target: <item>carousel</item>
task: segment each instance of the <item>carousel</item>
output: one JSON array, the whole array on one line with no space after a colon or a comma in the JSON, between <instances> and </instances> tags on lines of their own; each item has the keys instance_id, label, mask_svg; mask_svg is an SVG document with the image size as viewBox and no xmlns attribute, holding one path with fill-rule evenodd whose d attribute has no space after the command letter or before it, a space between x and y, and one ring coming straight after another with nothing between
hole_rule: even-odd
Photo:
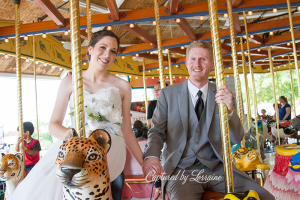
<instances>
[{"instance_id":1,"label":"carousel","mask_svg":"<svg viewBox=\"0 0 300 200\"><path fill-rule=\"evenodd\" d=\"M59 77L72 76L75 127L66 133L65 142L59 147L62 152L67 144L84 143L102 152L105 157L111 146L110 136L106 130L96 129L86 139L82 71L89 69L88 44L93 33L102 30L110 30L120 38L120 46L113 64L108 68L109 72L128 81L133 90L144 88L144 96L145 102L132 112L132 123L139 136L147 134L148 126L146 118L148 109L147 88L152 88L159 80L161 90L167 84L172 85L188 80L189 74L185 63L187 46L195 40L209 41L213 46L215 69L210 72L211 80L219 87L226 84L225 77L234 77L235 107L245 131L244 139L240 144L232 146L230 142L228 115L226 104L219 104L220 121L226 194L206 190L202 199L245 199L260 199L259 195L252 190L241 193L234 193L233 165L253 178L279 200L297 200L300 193L300 148L298 139L296 144L282 144L282 138L291 137L292 133L297 137L300 127L294 102L292 109L294 115L293 120L286 125L280 123L277 102L278 96L276 80L276 74L285 71L290 71L292 98L295 103L294 84L298 86L300 95L300 79L297 52L300 48L300 2L296 0L263 0L259 1L243 0L188 0L184 1L172 0L86 0L16 0L12 1L0 0L2 6L0 14L0 74L16 74L17 79L19 136L23 139L22 74L32 74L35 81L37 75L43 75ZM139 164L127 149L124 173L125 183L122 193L122 199L154 199L163 198L161 192L154 188L154 183L147 181ZM27 175L24 169L24 150L21 153L2 155L0 171L2 176L0 180L6 183L5 199L9 200L17 187ZM254 74L267 74L271 74L272 89L275 104L276 120L267 124L257 118L258 106ZM63 199L89 199L92 192L91 186L97 182L104 182L100 186L104 199L111 199L109 184L108 169L104 168L105 179L95 175L93 180L79 188L63 183ZM271 139L275 138L275 166L271 167L263 161L263 152L265 138ZM75 173L65 166L66 160L59 159L60 153L53 167L57 168L57 177L61 173ZM20 170L18 176L4 177L5 173L15 173L8 160L13 160ZM243 77L246 101L243 103L240 75ZM143 152L147 142L144 138L137 142ZM297 82L293 84L292 71L296 71ZM293 132L286 131L286 126L292 126ZM105 159L99 165L107 166ZM38 121L38 111L36 105L36 118ZM136 119L143 122L141 124L135 123ZM255 109L251 116L251 105ZM37 106L37 91L35 98Z\"/></svg>"}]
</instances>

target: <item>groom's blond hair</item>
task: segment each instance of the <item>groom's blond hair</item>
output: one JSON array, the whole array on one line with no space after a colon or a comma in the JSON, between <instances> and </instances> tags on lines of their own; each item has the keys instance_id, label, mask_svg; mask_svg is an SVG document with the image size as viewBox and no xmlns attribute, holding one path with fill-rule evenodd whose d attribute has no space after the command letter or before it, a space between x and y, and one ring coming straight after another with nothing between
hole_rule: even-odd
<instances>
[{"instance_id":1,"label":"groom's blond hair","mask_svg":"<svg viewBox=\"0 0 300 200\"><path fill-rule=\"evenodd\" d=\"M213 49L211 44L207 42L198 40L197 41L193 41L188 47L186 50L186 58L188 61L189 51L193 48L195 48L200 47L208 50L209 52L210 59L213 60Z\"/></svg>"}]
</instances>

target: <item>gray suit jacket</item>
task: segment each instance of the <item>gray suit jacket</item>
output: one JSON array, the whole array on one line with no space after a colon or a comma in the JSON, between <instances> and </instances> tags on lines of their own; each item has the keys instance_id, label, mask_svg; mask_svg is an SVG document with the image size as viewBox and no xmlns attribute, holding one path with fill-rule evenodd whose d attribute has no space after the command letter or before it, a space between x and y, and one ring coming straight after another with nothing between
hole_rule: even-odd
<instances>
[{"instance_id":1,"label":"gray suit jacket","mask_svg":"<svg viewBox=\"0 0 300 200\"><path fill-rule=\"evenodd\" d=\"M187 143L188 127L188 99L190 94L188 90L188 82L184 80L184 82L165 87L160 93L156 108L153 115L152 121L153 127L149 130L148 141L148 147L144 155L144 157L154 156L159 158L163 147L164 147L162 154L163 162L162 162L164 170L167 175L171 175L177 166ZM200 127L202 127L201 134L207 134L208 139L218 159L223 162L223 156L221 135L220 128L219 110L218 105L215 101L216 85L209 82L208 85L207 108L206 119L201 122ZM229 122L230 134L231 142L238 143L242 140L244 133L242 125L235 110ZM233 165L234 171L245 177L250 178L243 172L239 170ZM162 181L162 187L163 189L166 181Z\"/></svg>"}]
</instances>

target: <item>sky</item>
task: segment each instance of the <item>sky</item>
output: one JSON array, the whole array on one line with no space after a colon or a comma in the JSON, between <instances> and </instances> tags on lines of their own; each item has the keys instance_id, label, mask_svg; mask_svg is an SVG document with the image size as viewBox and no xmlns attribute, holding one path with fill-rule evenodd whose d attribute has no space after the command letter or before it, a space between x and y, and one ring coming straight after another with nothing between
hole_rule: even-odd
<instances>
[{"instance_id":1,"label":"sky","mask_svg":"<svg viewBox=\"0 0 300 200\"><path fill-rule=\"evenodd\" d=\"M16 78L0 77L0 126L3 125L4 132L11 131L16 131L18 124L18 112L17 89L17 82ZM39 121L49 122L52 112L56 98L57 93L61 80L37 79L37 85L38 107L38 115ZM23 122L28 121L32 122L36 121L35 98L35 94L34 79L26 78L22 78L22 90L23 112Z\"/></svg>"}]
</instances>

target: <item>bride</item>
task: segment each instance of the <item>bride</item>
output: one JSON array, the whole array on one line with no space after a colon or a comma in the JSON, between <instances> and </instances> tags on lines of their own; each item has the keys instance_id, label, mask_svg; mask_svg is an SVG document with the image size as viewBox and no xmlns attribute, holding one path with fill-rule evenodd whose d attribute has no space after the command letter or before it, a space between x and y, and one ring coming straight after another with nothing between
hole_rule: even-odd
<instances>
[{"instance_id":1,"label":"bride","mask_svg":"<svg viewBox=\"0 0 300 200\"><path fill-rule=\"evenodd\" d=\"M131 87L129 83L111 74L107 71L108 67L113 63L117 55L119 44L119 39L112 31L100 31L93 34L89 43L88 49L89 67L87 70L82 72L84 101L85 107L86 138L96 128L105 128L109 131L112 141L112 145L110 150L107 155L111 184L112 196L114 200L121 199L124 177L123 172L126 156L126 146L141 166L143 162L143 154L131 129L130 111L131 99ZM31 171L16 189L11 200L62 200L62 184L57 181L55 174L55 161L59 146L61 145L65 134L68 128L61 126L69 103L71 114L74 109L73 97L72 76L67 76L62 81L59 90L49 126L50 134L58 139L49 149L45 155ZM105 117L108 121L95 123L90 114L91 113L98 113ZM74 119L72 119L72 125L74 128Z\"/></svg>"}]
</instances>

